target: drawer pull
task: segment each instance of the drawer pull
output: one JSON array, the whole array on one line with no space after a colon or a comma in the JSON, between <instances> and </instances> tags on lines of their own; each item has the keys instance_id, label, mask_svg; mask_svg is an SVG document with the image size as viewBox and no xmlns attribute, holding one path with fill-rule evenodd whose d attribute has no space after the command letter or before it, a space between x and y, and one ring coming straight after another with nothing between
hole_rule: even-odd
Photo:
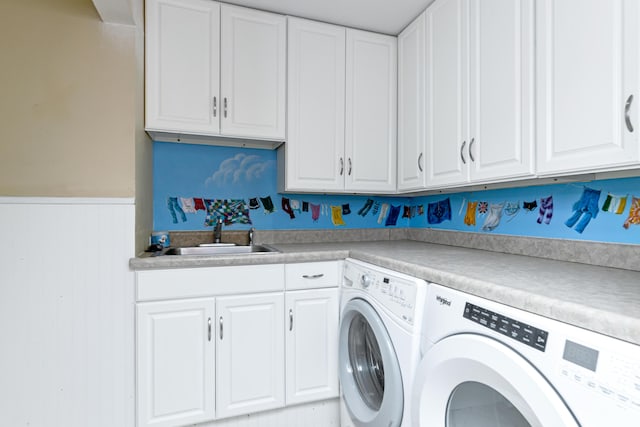
<instances>
[{"instance_id":1,"label":"drawer pull","mask_svg":"<svg viewBox=\"0 0 640 427\"><path fill-rule=\"evenodd\" d=\"M220 336L220 340L224 339L223 338L223 318L221 315L219 319Z\"/></svg>"},{"instance_id":2,"label":"drawer pull","mask_svg":"<svg viewBox=\"0 0 640 427\"><path fill-rule=\"evenodd\" d=\"M418 158L418 168L420 172L423 172L422 160L423 158L423 152L421 152Z\"/></svg>"},{"instance_id":3,"label":"drawer pull","mask_svg":"<svg viewBox=\"0 0 640 427\"><path fill-rule=\"evenodd\" d=\"M306 275L306 274L302 276L304 279L316 279L321 278L325 275L322 273L318 274L310 275Z\"/></svg>"},{"instance_id":4,"label":"drawer pull","mask_svg":"<svg viewBox=\"0 0 640 427\"><path fill-rule=\"evenodd\" d=\"M463 151L466 145L466 141L463 141L463 142L460 149L460 156L463 163L464 164L466 164L466 160L464 156Z\"/></svg>"},{"instance_id":5,"label":"drawer pull","mask_svg":"<svg viewBox=\"0 0 640 427\"><path fill-rule=\"evenodd\" d=\"M289 311L289 320L290 322L289 331L292 331L293 329L293 312L291 308Z\"/></svg>"},{"instance_id":6,"label":"drawer pull","mask_svg":"<svg viewBox=\"0 0 640 427\"><path fill-rule=\"evenodd\" d=\"M217 98L215 95L213 98L213 117L216 117L217 115Z\"/></svg>"},{"instance_id":7,"label":"drawer pull","mask_svg":"<svg viewBox=\"0 0 640 427\"><path fill-rule=\"evenodd\" d=\"M208 320L208 341L211 341L212 335L212 326L211 317L209 317Z\"/></svg>"},{"instance_id":8,"label":"drawer pull","mask_svg":"<svg viewBox=\"0 0 640 427\"><path fill-rule=\"evenodd\" d=\"M468 151L469 153L470 160L473 162L475 162L475 157L474 159L472 148L474 144L475 140L475 138L472 138L471 142L470 142Z\"/></svg>"}]
</instances>

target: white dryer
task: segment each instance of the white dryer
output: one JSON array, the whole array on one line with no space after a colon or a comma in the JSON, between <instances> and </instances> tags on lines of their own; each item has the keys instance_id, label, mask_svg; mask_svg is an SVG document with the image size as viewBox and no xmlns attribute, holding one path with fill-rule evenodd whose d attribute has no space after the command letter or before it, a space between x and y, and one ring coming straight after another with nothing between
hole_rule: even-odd
<instances>
[{"instance_id":1,"label":"white dryer","mask_svg":"<svg viewBox=\"0 0 640 427\"><path fill-rule=\"evenodd\" d=\"M569 427L640 426L640 346L632 344L437 285L429 284L425 309L425 345L427 349L417 370L412 399L413 425L425 427L453 427L457 426L492 427L500 426Z\"/></svg>"},{"instance_id":2,"label":"white dryer","mask_svg":"<svg viewBox=\"0 0 640 427\"><path fill-rule=\"evenodd\" d=\"M339 339L339 375L341 386L341 427L409 427L413 425L410 419L410 393L412 389L414 373L419 360L423 306L426 293L426 283L422 280L348 258L344 264L344 274L341 292L341 313Z\"/></svg>"}]
</instances>

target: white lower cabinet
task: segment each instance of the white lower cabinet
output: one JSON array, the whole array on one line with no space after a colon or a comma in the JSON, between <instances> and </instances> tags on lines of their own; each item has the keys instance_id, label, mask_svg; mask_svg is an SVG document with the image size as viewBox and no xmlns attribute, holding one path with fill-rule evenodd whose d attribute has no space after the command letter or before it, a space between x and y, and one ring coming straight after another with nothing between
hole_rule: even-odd
<instances>
[{"instance_id":1,"label":"white lower cabinet","mask_svg":"<svg viewBox=\"0 0 640 427\"><path fill-rule=\"evenodd\" d=\"M287 309L286 318L287 323L286 344L286 404L297 404L311 401L339 397L338 374L338 287L335 288L306 290L287 292L286 297L286 305Z\"/></svg>"},{"instance_id":2,"label":"white lower cabinet","mask_svg":"<svg viewBox=\"0 0 640 427\"><path fill-rule=\"evenodd\" d=\"M216 361L217 378L216 385L217 419L284 406L284 320L282 314L284 310L284 295L281 293L255 294L218 298L216 302L218 347Z\"/></svg>"},{"instance_id":3,"label":"white lower cabinet","mask_svg":"<svg viewBox=\"0 0 640 427\"><path fill-rule=\"evenodd\" d=\"M337 352L338 316L338 283L341 261L315 263L153 270L137 272L137 425L170 427L187 425L258 412L290 405L338 397Z\"/></svg>"},{"instance_id":4,"label":"white lower cabinet","mask_svg":"<svg viewBox=\"0 0 640 427\"><path fill-rule=\"evenodd\" d=\"M215 314L215 300L211 298L142 303L137 306L137 407L138 426L177 426L214 419L214 376L215 341L211 336L210 326Z\"/></svg>"}]
</instances>

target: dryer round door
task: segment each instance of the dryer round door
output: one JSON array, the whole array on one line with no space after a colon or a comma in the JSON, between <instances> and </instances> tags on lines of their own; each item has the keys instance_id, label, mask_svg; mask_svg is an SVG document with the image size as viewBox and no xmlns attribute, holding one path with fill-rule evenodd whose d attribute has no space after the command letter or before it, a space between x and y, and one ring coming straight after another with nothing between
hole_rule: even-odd
<instances>
[{"instance_id":1,"label":"dryer round door","mask_svg":"<svg viewBox=\"0 0 640 427\"><path fill-rule=\"evenodd\" d=\"M343 401L354 424L359 427L375 426L398 427L402 421L404 399L400 366L391 339L381 318L374 308L363 299L356 298L349 301L342 310L339 341L339 375L341 383Z\"/></svg>"},{"instance_id":2,"label":"dryer round door","mask_svg":"<svg viewBox=\"0 0 640 427\"><path fill-rule=\"evenodd\" d=\"M580 427L574 416L554 389L540 373L522 356L507 346L489 337L472 334L460 334L444 338L427 351L418 368L412 398L412 418L418 426L442 426L451 427L472 425L476 427L493 427L499 425L508 425L514 427L546 427L551 426Z\"/></svg>"}]
</instances>

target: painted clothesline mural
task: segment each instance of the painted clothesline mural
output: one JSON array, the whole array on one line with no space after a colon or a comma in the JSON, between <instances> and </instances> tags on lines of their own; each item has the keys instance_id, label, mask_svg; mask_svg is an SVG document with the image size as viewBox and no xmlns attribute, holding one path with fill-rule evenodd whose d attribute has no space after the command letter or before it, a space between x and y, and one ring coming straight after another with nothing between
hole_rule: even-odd
<instances>
[{"instance_id":1,"label":"painted clothesline mural","mask_svg":"<svg viewBox=\"0 0 640 427\"><path fill-rule=\"evenodd\" d=\"M243 199L210 199L199 197L178 197L168 196L167 205L173 225L188 222L187 214L197 214L199 210L204 212L204 226L209 227L213 226L220 220L227 226L235 224L252 224L250 211L259 210L261 206L263 214L272 214L277 211L271 196L250 198L248 202ZM327 203L316 204L303 200L280 197L282 211L292 220L301 215L309 213L313 222L318 222L321 216L329 216L334 226L342 226L346 225L344 217L352 213L350 203L334 206ZM406 206L383 203L369 198L356 213L364 218L369 214L377 218L377 224L384 224L384 226L396 226L402 210L402 218L410 219L423 211L423 206Z\"/></svg>"},{"instance_id":2,"label":"painted clothesline mural","mask_svg":"<svg viewBox=\"0 0 640 427\"><path fill-rule=\"evenodd\" d=\"M611 179L581 183L558 184L412 197L304 194L279 194L277 190L276 151L154 142L154 230L208 230L219 218L231 229L309 229L402 227L431 228L488 233L640 244L640 202L640 178Z\"/></svg>"}]
</instances>

